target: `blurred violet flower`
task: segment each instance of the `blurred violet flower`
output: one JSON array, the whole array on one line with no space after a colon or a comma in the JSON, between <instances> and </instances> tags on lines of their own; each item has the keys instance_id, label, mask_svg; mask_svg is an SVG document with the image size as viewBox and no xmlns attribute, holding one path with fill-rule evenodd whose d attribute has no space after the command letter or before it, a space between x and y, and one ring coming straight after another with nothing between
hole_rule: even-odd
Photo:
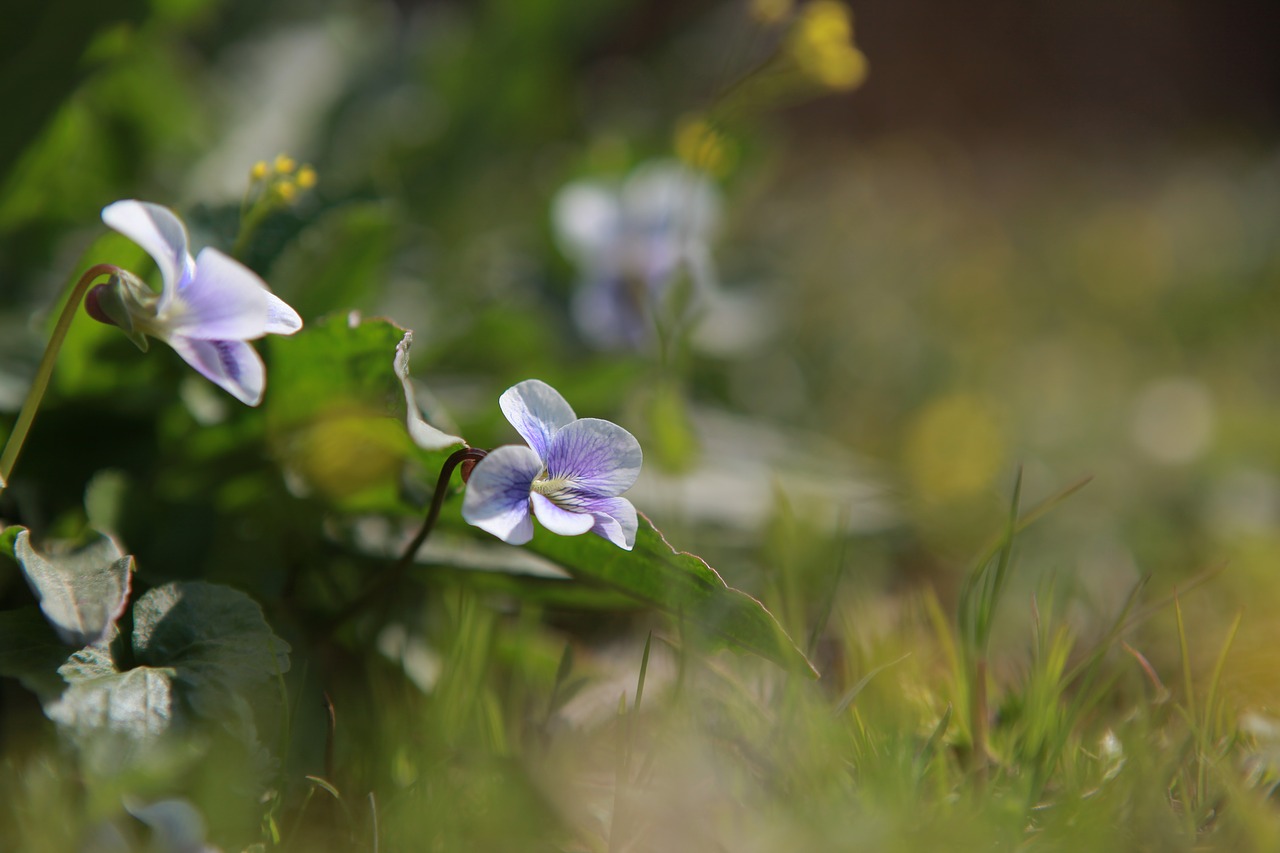
<instances>
[{"instance_id":1,"label":"blurred violet flower","mask_svg":"<svg viewBox=\"0 0 1280 853\"><path fill-rule=\"evenodd\" d=\"M530 446L507 445L493 450L477 463L468 481L461 514L466 521L515 546L528 542L534 534L531 513L548 529L560 535L579 535L590 531L629 551L633 548L638 524L635 507L620 495L636 482L642 463L642 451L636 439L626 430L606 420L578 417L557 390L539 380L526 380L507 390L499 399L502 412Z\"/></svg>"},{"instance_id":2,"label":"blurred violet flower","mask_svg":"<svg viewBox=\"0 0 1280 853\"><path fill-rule=\"evenodd\" d=\"M270 333L291 335L303 326L296 311L272 293L256 273L215 248L204 248L195 259L189 253L187 232L181 221L165 206L128 199L107 206L102 212L103 222L139 245L154 259L161 272L164 287L158 294L130 272L116 275L106 284L95 287L86 298L86 309L96 320L120 327L144 352L148 347L147 335L165 342L202 375L251 407L260 404L265 386L265 369L261 358L248 342Z\"/></svg>"},{"instance_id":3,"label":"blurred violet flower","mask_svg":"<svg viewBox=\"0 0 1280 853\"><path fill-rule=\"evenodd\" d=\"M553 225L562 251L578 268L582 279L572 307L575 322L589 342L603 349L642 349L652 341L656 324L671 308L672 286L685 274L692 285L691 302L695 305L706 300L714 289L714 273L709 244L720 218L720 198L708 179L676 161L656 161L638 167L619 185L587 180L570 183L558 193L552 204Z\"/></svg>"}]
</instances>

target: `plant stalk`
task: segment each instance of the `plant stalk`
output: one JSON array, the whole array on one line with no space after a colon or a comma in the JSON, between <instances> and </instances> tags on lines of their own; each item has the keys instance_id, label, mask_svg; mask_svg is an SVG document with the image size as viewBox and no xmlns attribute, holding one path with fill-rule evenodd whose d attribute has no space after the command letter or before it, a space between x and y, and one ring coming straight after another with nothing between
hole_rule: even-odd
<instances>
[{"instance_id":1,"label":"plant stalk","mask_svg":"<svg viewBox=\"0 0 1280 853\"><path fill-rule=\"evenodd\" d=\"M37 370L33 382L0 457L0 492L5 488L49 383L56 359L76 312L91 284L101 276L119 273L119 268L109 264L97 264L88 269L73 286L60 314Z\"/></svg>"}]
</instances>

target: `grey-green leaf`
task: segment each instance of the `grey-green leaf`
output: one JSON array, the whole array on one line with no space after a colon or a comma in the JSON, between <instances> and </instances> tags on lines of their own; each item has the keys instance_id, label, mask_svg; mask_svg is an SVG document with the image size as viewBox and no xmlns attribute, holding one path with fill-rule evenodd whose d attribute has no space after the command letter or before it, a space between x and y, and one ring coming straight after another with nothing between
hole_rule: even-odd
<instances>
[{"instance_id":1,"label":"grey-green leaf","mask_svg":"<svg viewBox=\"0 0 1280 853\"><path fill-rule=\"evenodd\" d=\"M36 606L0 612L0 676L16 677L29 689L41 696L51 696L59 693L65 684L58 674L58 668L67 660L68 650Z\"/></svg>"},{"instance_id":2,"label":"grey-green leaf","mask_svg":"<svg viewBox=\"0 0 1280 853\"><path fill-rule=\"evenodd\" d=\"M158 737L168 730L174 719L174 699L172 689L172 670L140 667L123 672L116 671L106 647L99 645L79 651L59 670L69 685L59 698L45 704L45 712L53 721L77 738L87 737L99 732L109 732L136 741Z\"/></svg>"},{"instance_id":3,"label":"grey-green leaf","mask_svg":"<svg viewBox=\"0 0 1280 853\"><path fill-rule=\"evenodd\" d=\"M685 552L677 552L645 516L640 515L635 547L629 552L592 533L571 537L559 536L538 527L533 540L526 547L568 569L575 576L610 586L706 628L738 648L755 652L789 669L816 676L813 666L762 603L744 592L728 586L720 575L701 558Z\"/></svg>"},{"instance_id":4,"label":"grey-green leaf","mask_svg":"<svg viewBox=\"0 0 1280 853\"><path fill-rule=\"evenodd\" d=\"M170 583L149 591L135 603L132 645L137 662L144 665L172 668L191 691L187 695L196 711L202 713L223 705L226 695L252 687L289 669L289 645L273 634L258 604L247 595L229 587L203 582Z\"/></svg>"},{"instance_id":5,"label":"grey-green leaf","mask_svg":"<svg viewBox=\"0 0 1280 853\"><path fill-rule=\"evenodd\" d=\"M71 646L87 646L98 642L107 635L124 610L129 597L133 567L133 557L122 554L117 544L110 538L102 535L86 546L72 551L57 545L44 555L32 548L28 531L21 530L14 543L14 553L33 592L39 601L40 608L63 642Z\"/></svg>"}]
</instances>

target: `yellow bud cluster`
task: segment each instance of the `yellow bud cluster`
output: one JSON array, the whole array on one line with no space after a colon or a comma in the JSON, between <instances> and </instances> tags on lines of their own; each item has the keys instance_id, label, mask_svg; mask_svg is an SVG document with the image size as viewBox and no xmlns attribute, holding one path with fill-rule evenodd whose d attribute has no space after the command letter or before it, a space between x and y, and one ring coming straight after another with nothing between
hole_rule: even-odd
<instances>
[{"instance_id":1,"label":"yellow bud cluster","mask_svg":"<svg viewBox=\"0 0 1280 853\"><path fill-rule=\"evenodd\" d=\"M822 85L835 90L850 90L861 84L866 77L867 63L864 54L853 45L852 15L847 7L837 0L811 0L801 8L795 24L788 36L787 49L803 73Z\"/></svg>"},{"instance_id":2,"label":"yellow bud cluster","mask_svg":"<svg viewBox=\"0 0 1280 853\"><path fill-rule=\"evenodd\" d=\"M250 194L260 193L257 198L270 204L291 204L297 200L300 191L309 190L317 185L317 174L314 168L307 164L299 165L295 159L281 152L269 164L266 160L255 163L250 172L251 185Z\"/></svg>"},{"instance_id":3,"label":"yellow bud cluster","mask_svg":"<svg viewBox=\"0 0 1280 853\"><path fill-rule=\"evenodd\" d=\"M736 162L737 152L733 143L702 117L687 114L677 122L674 138L675 153L687 165L714 176L721 177L729 173Z\"/></svg>"}]
</instances>

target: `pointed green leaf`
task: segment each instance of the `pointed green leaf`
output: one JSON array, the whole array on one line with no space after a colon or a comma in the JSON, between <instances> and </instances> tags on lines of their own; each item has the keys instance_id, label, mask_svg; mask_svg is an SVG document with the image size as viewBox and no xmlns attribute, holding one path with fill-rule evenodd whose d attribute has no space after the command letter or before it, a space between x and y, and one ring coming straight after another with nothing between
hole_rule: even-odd
<instances>
[{"instance_id":1,"label":"pointed green leaf","mask_svg":"<svg viewBox=\"0 0 1280 853\"><path fill-rule=\"evenodd\" d=\"M33 592L39 601L41 609L65 644L72 646L92 645L105 637L125 608L130 592L133 558L123 554L112 539L101 535L87 546L72 551L56 544L47 554L38 553L30 544L28 531L21 529L14 542L14 553Z\"/></svg>"},{"instance_id":2,"label":"pointed green leaf","mask_svg":"<svg viewBox=\"0 0 1280 853\"><path fill-rule=\"evenodd\" d=\"M720 636L732 646L755 652L789 669L816 676L816 670L767 609L755 598L726 584L719 574L698 556L675 550L645 516L641 515L634 550L627 552L597 535L559 536L538 527L533 540L525 547L560 564L577 577L610 586L682 618L686 618Z\"/></svg>"}]
</instances>

